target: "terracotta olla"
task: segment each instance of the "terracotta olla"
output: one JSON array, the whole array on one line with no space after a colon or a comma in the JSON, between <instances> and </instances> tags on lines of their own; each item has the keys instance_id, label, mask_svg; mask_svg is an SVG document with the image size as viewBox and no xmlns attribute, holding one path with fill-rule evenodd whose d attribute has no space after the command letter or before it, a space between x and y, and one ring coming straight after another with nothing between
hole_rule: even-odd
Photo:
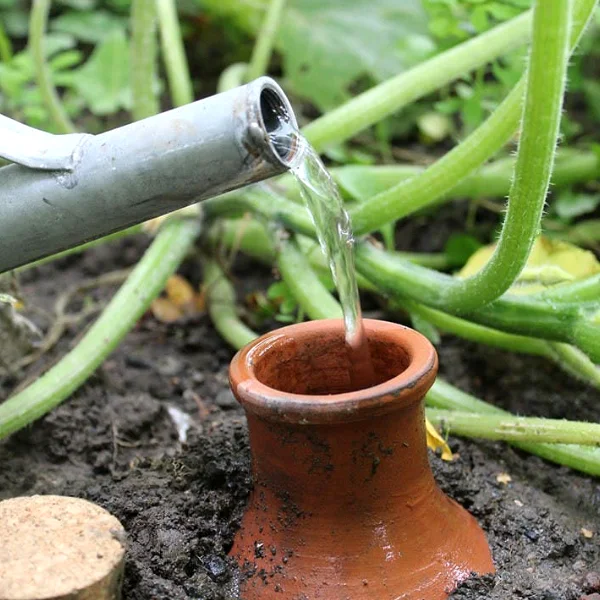
<instances>
[{"instance_id":1,"label":"terracotta olla","mask_svg":"<svg viewBox=\"0 0 600 600\"><path fill-rule=\"evenodd\" d=\"M420 334L401 325L365 319L365 325L377 377L367 389L352 390L342 322L327 320L292 325L265 335L241 350L232 361L230 372L232 389L247 414L253 465L254 489L230 554L240 563L244 577L241 590L242 600L442 600L472 573L491 573L494 569L486 537L475 520L460 506L445 496L434 483L427 456L423 396L434 382L438 360L433 346Z\"/></svg>"}]
</instances>

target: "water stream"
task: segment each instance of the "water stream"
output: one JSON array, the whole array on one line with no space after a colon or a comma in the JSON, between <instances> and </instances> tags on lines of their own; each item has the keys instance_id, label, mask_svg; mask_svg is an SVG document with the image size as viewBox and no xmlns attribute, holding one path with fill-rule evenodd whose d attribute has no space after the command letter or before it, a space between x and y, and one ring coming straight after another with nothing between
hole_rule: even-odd
<instances>
[{"instance_id":1,"label":"water stream","mask_svg":"<svg viewBox=\"0 0 600 600\"><path fill-rule=\"evenodd\" d=\"M337 290L343 313L345 328L345 336L351 368L350 372L353 389L360 389L372 385L375 379L370 352L364 329L354 263L353 250L354 241L350 219L337 185L316 152L302 134L290 126L285 136L278 136L272 140L275 145L284 144L289 147L290 139L294 140L297 156L290 171L299 183L302 196L313 221L322 250L328 261Z\"/></svg>"}]
</instances>

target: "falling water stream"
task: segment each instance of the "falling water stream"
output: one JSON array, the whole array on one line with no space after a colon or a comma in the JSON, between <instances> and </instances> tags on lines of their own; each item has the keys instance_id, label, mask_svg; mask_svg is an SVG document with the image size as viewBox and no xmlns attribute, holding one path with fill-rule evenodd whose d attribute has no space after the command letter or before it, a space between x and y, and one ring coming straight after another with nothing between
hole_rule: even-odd
<instances>
[{"instance_id":1,"label":"falling water stream","mask_svg":"<svg viewBox=\"0 0 600 600\"><path fill-rule=\"evenodd\" d=\"M317 236L323 252L327 258L338 293L343 313L345 328L345 336L350 364L351 382L353 389L361 389L372 385L375 379L371 356L363 323L354 263L353 248L354 242L349 215L346 210L338 188L319 156L302 134L289 125L289 129L272 140L275 145L284 145L288 148L292 139L296 148L296 158L290 171L299 183L301 193L316 229Z\"/></svg>"}]
</instances>

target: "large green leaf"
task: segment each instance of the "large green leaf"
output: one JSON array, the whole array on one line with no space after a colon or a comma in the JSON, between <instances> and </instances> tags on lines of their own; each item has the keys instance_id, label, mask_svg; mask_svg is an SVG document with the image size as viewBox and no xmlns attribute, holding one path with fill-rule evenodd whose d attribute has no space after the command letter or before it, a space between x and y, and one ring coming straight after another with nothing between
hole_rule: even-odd
<instances>
[{"instance_id":1,"label":"large green leaf","mask_svg":"<svg viewBox=\"0 0 600 600\"><path fill-rule=\"evenodd\" d=\"M99 43L112 34L118 29L125 30L127 22L125 18L103 10L98 10L94 11L68 11L52 20L51 24L52 30L69 34L84 42Z\"/></svg>"},{"instance_id":2,"label":"large green leaf","mask_svg":"<svg viewBox=\"0 0 600 600\"><path fill-rule=\"evenodd\" d=\"M111 114L122 108L129 108L131 104L130 69L130 50L124 31L117 28L98 45L89 59L81 68L70 73L70 81L63 82L75 88L84 99L94 114L99 115Z\"/></svg>"},{"instance_id":3,"label":"large green leaf","mask_svg":"<svg viewBox=\"0 0 600 600\"><path fill-rule=\"evenodd\" d=\"M323 110L341 103L349 96L349 86L363 76L378 80L383 80L420 61L433 48L427 34L427 20L419 0L288 0L276 44L284 59L285 75L295 92L314 101ZM245 29L253 33L258 32L267 2L263 0L196 0L209 13L233 17Z\"/></svg>"}]
</instances>

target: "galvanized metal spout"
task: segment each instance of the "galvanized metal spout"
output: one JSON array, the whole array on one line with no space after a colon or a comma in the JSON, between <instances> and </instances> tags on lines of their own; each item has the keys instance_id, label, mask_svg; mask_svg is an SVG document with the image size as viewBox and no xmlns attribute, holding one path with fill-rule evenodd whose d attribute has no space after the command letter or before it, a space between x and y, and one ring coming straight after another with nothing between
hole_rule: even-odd
<instances>
[{"instance_id":1,"label":"galvanized metal spout","mask_svg":"<svg viewBox=\"0 0 600 600\"><path fill-rule=\"evenodd\" d=\"M292 164L296 151L293 138L288 145L276 141L297 125L293 111L282 89L270 78L262 77L246 85L99 135L78 134L67 136L54 136L33 130L4 117L0 121L0 155L16 163L0 169L0 273L200 201L281 174Z\"/></svg>"}]
</instances>

